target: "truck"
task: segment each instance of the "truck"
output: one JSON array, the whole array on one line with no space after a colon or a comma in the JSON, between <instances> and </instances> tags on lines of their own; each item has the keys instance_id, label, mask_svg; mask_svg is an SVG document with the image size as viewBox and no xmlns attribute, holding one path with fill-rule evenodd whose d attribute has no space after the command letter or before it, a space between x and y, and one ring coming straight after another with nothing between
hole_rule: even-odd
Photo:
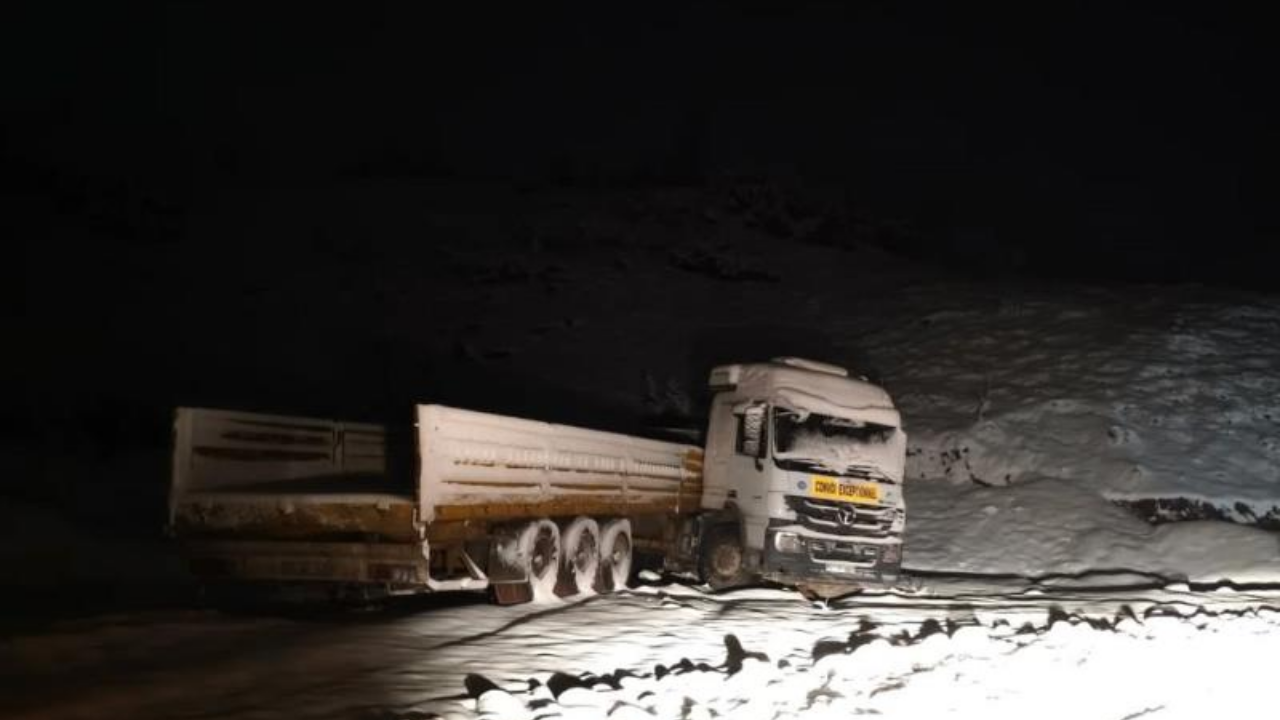
<instances>
[{"instance_id":1,"label":"truck","mask_svg":"<svg viewBox=\"0 0 1280 720\"><path fill-rule=\"evenodd\" d=\"M623 589L640 562L720 588L767 580L823 595L894 581L901 565L905 512L903 492L906 438L898 411L885 390L834 365L791 357L714 367L710 374L711 399L703 445L697 446L435 405L416 405L413 428L186 407L176 410L168 525L192 572L205 583L307 585L360 596L458 590L488 591L501 604Z\"/></svg>"}]
</instances>

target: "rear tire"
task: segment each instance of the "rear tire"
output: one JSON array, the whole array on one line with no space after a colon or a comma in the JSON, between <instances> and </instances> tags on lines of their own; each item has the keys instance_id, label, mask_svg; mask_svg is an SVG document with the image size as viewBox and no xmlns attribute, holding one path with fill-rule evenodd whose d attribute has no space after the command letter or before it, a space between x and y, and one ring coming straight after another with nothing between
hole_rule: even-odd
<instances>
[{"instance_id":1,"label":"rear tire","mask_svg":"<svg viewBox=\"0 0 1280 720\"><path fill-rule=\"evenodd\" d=\"M561 553L559 528L551 520L541 519L525 525L521 530L517 547L526 567L531 598L534 602L547 601L556 597L555 589L559 574Z\"/></svg>"},{"instance_id":2,"label":"rear tire","mask_svg":"<svg viewBox=\"0 0 1280 720\"><path fill-rule=\"evenodd\" d=\"M607 522L601 532L600 541L601 552L600 589L605 592L614 592L626 588L631 574L633 559L633 549L631 527L629 519L616 519Z\"/></svg>"},{"instance_id":3,"label":"rear tire","mask_svg":"<svg viewBox=\"0 0 1280 720\"><path fill-rule=\"evenodd\" d=\"M594 592L601 565L601 555L600 530L597 521L584 517L578 517L572 521L562 534L563 564L564 571L573 588L573 592L580 595Z\"/></svg>"}]
</instances>

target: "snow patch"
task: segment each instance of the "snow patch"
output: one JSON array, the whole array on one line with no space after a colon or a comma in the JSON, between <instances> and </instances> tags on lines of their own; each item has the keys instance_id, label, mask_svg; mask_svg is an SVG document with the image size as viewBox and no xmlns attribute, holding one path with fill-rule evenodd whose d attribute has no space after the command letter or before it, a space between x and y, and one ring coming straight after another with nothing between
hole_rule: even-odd
<instances>
[{"instance_id":1,"label":"snow patch","mask_svg":"<svg viewBox=\"0 0 1280 720\"><path fill-rule=\"evenodd\" d=\"M1095 572L1132 572L1209 584L1228 579L1237 582L1280 582L1280 538L1260 529L1210 521L1151 526L1101 496L1087 484L1055 478L1039 478L1008 487L959 486L938 482L910 482L905 486L909 515L903 559L908 570L949 573L967 573L1045 578Z\"/></svg>"},{"instance_id":2,"label":"snow patch","mask_svg":"<svg viewBox=\"0 0 1280 720\"><path fill-rule=\"evenodd\" d=\"M886 301L892 321L865 340L866 350L906 419L911 440L908 477L999 485L1048 476L1070 480L1108 498L1121 501L1193 499L1215 508L1224 519L1253 524L1280 506L1280 446L1275 442L1280 415L1275 399L1280 391L1280 302L1247 295L1202 293L1199 302L1177 302L1120 291L1073 288L1071 294L1020 290L1003 291L998 299L977 286L926 288Z\"/></svg>"}]
</instances>

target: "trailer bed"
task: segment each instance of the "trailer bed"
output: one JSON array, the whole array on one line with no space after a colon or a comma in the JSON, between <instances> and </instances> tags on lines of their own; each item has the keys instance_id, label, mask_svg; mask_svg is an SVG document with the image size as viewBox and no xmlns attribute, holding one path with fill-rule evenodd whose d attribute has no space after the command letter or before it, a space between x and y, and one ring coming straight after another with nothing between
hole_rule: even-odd
<instances>
[{"instance_id":1,"label":"trailer bed","mask_svg":"<svg viewBox=\"0 0 1280 720\"><path fill-rule=\"evenodd\" d=\"M386 583L403 588L459 589L488 583L481 569L489 545L532 520L551 518L564 525L575 518L628 519L636 547L660 547L668 518L700 510L703 453L698 447L433 405L419 405L413 442L387 444L388 430L380 426L222 410L180 408L176 417L170 527L183 546L193 570L202 577L268 581L318 580L349 583ZM416 473L391 471L393 467L418 469Z\"/></svg>"},{"instance_id":2,"label":"trailer bed","mask_svg":"<svg viewBox=\"0 0 1280 720\"><path fill-rule=\"evenodd\" d=\"M375 425L218 410L182 408L177 413L170 523L178 536L185 539L357 541L413 541L422 537L415 525L417 496L411 479L400 478L388 471L385 428Z\"/></svg>"}]
</instances>

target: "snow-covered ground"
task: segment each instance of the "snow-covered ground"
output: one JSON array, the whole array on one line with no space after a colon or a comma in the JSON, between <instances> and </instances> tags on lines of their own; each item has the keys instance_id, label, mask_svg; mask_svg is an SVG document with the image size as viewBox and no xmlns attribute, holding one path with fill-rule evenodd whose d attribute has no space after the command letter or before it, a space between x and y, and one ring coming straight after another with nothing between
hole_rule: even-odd
<instances>
[{"instance_id":1,"label":"snow-covered ground","mask_svg":"<svg viewBox=\"0 0 1280 720\"><path fill-rule=\"evenodd\" d=\"M1200 718L1247 712L1265 716L1272 710L1267 659L1280 629L1280 592L1223 590L1201 594L1182 588L1110 591L1080 589L1051 592L1014 583L935 581L920 595L867 594L818 606L789 591L758 589L711 596L681 585L643 587L631 592L547 606L437 605L428 609L309 619L272 619L189 612L106 617L59 625L41 634L0 641L0 714L7 718L385 718L711 718L826 718L871 713L897 718L945 717L1156 718Z\"/></svg>"},{"instance_id":2,"label":"snow-covered ground","mask_svg":"<svg viewBox=\"0 0 1280 720\"><path fill-rule=\"evenodd\" d=\"M1188 521L1153 526L1111 503L1087 485L1067 479L1026 480L1010 487L961 486L944 482L919 480L908 484L909 523L903 560L909 571L1019 576L1063 583L1073 575L1094 574L1090 582L1099 582L1098 573L1111 573L1124 583L1137 574L1196 583L1280 583L1280 536L1272 532L1222 521Z\"/></svg>"}]
</instances>

